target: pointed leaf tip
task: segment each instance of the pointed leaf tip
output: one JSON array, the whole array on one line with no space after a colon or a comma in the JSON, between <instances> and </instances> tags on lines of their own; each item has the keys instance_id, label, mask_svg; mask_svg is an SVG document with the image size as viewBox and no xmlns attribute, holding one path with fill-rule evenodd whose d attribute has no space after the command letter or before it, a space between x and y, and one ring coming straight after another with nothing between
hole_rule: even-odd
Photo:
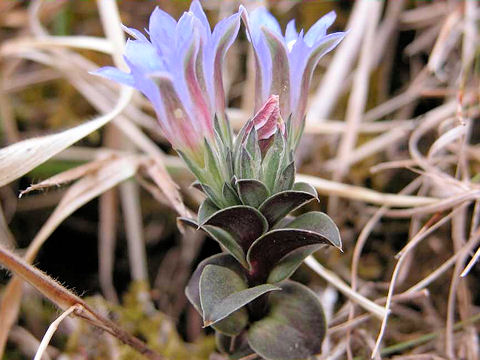
<instances>
[{"instance_id":1,"label":"pointed leaf tip","mask_svg":"<svg viewBox=\"0 0 480 360\"><path fill-rule=\"evenodd\" d=\"M214 328L219 331L232 336L239 334L244 329L248 322L248 314L245 308L237 307L230 307L224 305L224 301L228 300L229 296L240 291L248 289L245 281L234 271L228 268L216 265L211 264L206 265L200 277L199 291L201 305L205 326L215 324ZM218 309L224 310L216 322L213 316Z\"/></svg>"},{"instance_id":2,"label":"pointed leaf tip","mask_svg":"<svg viewBox=\"0 0 480 360\"><path fill-rule=\"evenodd\" d=\"M246 253L252 243L266 231L268 227L267 219L254 207L240 205L242 206L233 206L220 210L204 221L202 225L211 225L219 227L229 233L238 243L244 251Z\"/></svg>"},{"instance_id":3,"label":"pointed leaf tip","mask_svg":"<svg viewBox=\"0 0 480 360\"><path fill-rule=\"evenodd\" d=\"M291 212L301 207L307 203L317 198L315 193L305 191L302 188L302 191L290 190L277 193L268 198L260 205L259 210L265 217L271 227Z\"/></svg>"},{"instance_id":4,"label":"pointed leaf tip","mask_svg":"<svg viewBox=\"0 0 480 360\"><path fill-rule=\"evenodd\" d=\"M204 319L204 323L209 325L213 325L222 320L239 309L261 296L265 294L274 291L278 291L282 289L280 287L269 284L264 284L233 293L222 300L216 307L212 314L208 314L208 318Z\"/></svg>"}]
</instances>

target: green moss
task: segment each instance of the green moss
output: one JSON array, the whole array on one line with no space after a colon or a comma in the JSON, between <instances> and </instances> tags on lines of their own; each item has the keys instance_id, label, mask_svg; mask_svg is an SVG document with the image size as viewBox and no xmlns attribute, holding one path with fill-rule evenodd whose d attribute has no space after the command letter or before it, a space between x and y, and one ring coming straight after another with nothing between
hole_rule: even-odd
<instances>
[{"instance_id":1,"label":"green moss","mask_svg":"<svg viewBox=\"0 0 480 360\"><path fill-rule=\"evenodd\" d=\"M87 302L93 307L99 310L110 311L114 320L124 329L144 341L153 349L170 360L207 360L215 348L214 338L210 336L201 338L196 343L186 343L179 335L172 320L166 315L154 308L149 299L148 292L148 286L144 283L137 282L131 284L130 289L124 296L122 305L113 305L106 302L101 297L88 298ZM111 351L109 343L105 340L106 334L99 335L98 331L93 331L87 323L81 322L77 330L70 336L67 348L69 353L75 354L88 352L88 359L98 360L108 358ZM113 340L121 360L145 360L143 356L128 346Z\"/></svg>"}]
</instances>

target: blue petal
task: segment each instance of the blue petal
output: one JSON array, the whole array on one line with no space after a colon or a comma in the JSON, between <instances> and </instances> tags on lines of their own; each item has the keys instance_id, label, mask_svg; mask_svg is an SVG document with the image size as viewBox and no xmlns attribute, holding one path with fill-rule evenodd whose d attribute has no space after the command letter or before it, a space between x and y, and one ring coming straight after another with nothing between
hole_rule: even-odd
<instances>
[{"instance_id":1,"label":"blue petal","mask_svg":"<svg viewBox=\"0 0 480 360\"><path fill-rule=\"evenodd\" d=\"M129 62L133 64L143 72L154 72L163 70L165 67L163 59L158 55L157 51L153 45L149 42L145 42L140 40L132 40L128 39L125 48L125 58L129 60Z\"/></svg>"},{"instance_id":2,"label":"blue petal","mask_svg":"<svg viewBox=\"0 0 480 360\"><path fill-rule=\"evenodd\" d=\"M280 107L282 115L286 118L290 115L290 89L289 56L284 40L282 36L264 27L261 27L268 45L271 56L274 60L271 65L274 76L272 74L271 87L268 95L272 94L280 96Z\"/></svg>"},{"instance_id":3,"label":"blue petal","mask_svg":"<svg viewBox=\"0 0 480 360\"><path fill-rule=\"evenodd\" d=\"M320 38L325 36L328 28L332 25L336 18L336 13L333 11L331 11L318 20L309 30L305 36L305 41L309 46L313 46L315 42L319 40Z\"/></svg>"},{"instance_id":4,"label":"blue petal","mask_svg":"<svg viewBox=\"0 0 480 360\"><path fill-rule=\"evenodd\" d=\"M212 36L210 49L206 49L204 56L205 73L208 89L211 97L215 102L216 108L220 116L222 116L225 109L225 96L223 87L222 70L222 64L226 53L233 43L238 33L240 25L240 17L238 13L236 13L220 21L215 27Z\"/></svg>"},{"instance_id":5,"label":"blue petal","mask_svg":"<svg viewBox=\"0 0 480 360\"><path fill-rule=\"evenodd\" d=\"M298 34L296 28L295 20L293 18L287 25L285 35L285 41L288 47L291 49L291 47L297 39L298 38Z\"/></svg>"},{"instance_id":6,"label":"blue petal","mask_svg":"<svg viewBox=\"0 0 480 360\"><path fill-rule=\"evenodd\" d=\"M182 49L189 45L186 45L191 42L194 30L194 26L195 18L192 13L185 12L180 18L176 26L175 31L175 41L176 47Z\"/></svg>"},{"instance_id":7,"label":"blue petal","mask_svg":"<svg viewBox=\"0 0 480 360\"><path fill-rule=\"evenodd\" d=\"M166 55L171 52L172 44L174 37L176 25L176 21L167 13L157 7L156 7L152 13L150 17L149 24L149 33L151 41L155 46L158 50L161 55Z\"/></svg>"},{"instance_id":8,"label":"blue petal","mask_svg":"<svg viewBox=\"0 0 480 360\"><path fill-rule=\"evenodd\" d=\"M253 11L249 16L252 28L254 29L255 37L259 33L260 27L264 26L280 35L282 35L281 29L279 24L275 17L264 7L259 7Z\"/></svg>"},{"instance_id":9,"label":"blue petal","mask_svg":"<svg viewBox=\"0 0 480 360\"><path fill-rule=\"evenodd\" d=\"M124 59L131 70L131 75L134 80L134 87L144 94L150 101L153 105L156 110L161 110L161 106L160 95L158 89L153 81L145 74L141 68L137 67L134 63L130 62L128 58Z\"/></svg>"},{"instance_id":10,"label":"blue petal","mask_svg":"<svg viewBox=\"0 0 480 360\"><path fill-rule=\"evenodd\" d=\"M121 25L122 29L130 36L135 39L138 40L146 42L149 42L145 35L136 29L127 27L122 24Z\"/></svg>"},{"instance_id":11,"label":"blue petal","mask_svg":"<svg viewBox=\"0 0 480 360\"><path fill-rule=\"evenodd\" d=\"M261 29L263 23L259 22L260 18L265 15L266 10L263 8L256 9L251 15L255 15L252 22L252 17L242 5L240 11L241 15L247 31L247 38L252 44L254 49L256 73L255 84L255 113L259 110L267 98L268 97L272 80L272 61L270 52L263 33Z\"/></svg>"},{"instance_id":12,"label":"blue petal","mask_svg":"<svg viewBox=\"0 0 480 360\"><path fill-rule=\"evenodd\" d=\"M301 84L307 62L309 57L312 50L305 42L303 38L303 34L301 34L293 45L290 50L289 59L290 68L291 90L290 94L291 96L291 107L292 111L294 111L299 98L301 94Z\"/></svg>"},{"instance_id":13,"label":"blue petal","mask_svg":"<svg viewBox=\"0 0 480 360\"><path fill-rule=\"evenodd\" d=\"M326 36L316 43L314 48L310 50L308 57L303 55L307 60L305 64L299 63L300 68L293 70L304 75L299 80L298 88L297 92L299 95L293 108L296 115L303 118L306 107L306 100L308 96L308 91L313 72L319 61L323 56L335 48L341 41L344 37L346 33L343 32L333 33Z\"/></svg>"},{"instance_id":14,"label":"blue petal","mask_svg":"<svg viewBox=\"0 0 480 360\"><path fill-rule=\"evenodd\" d=\"M134 80L132 75L128 73L122 71L114 67L108 66L99 69L93 72L91 72L91 74L100 76L113 81L126 85L134 87Z\"/></svg>"},{"instance_id":15,"label":"blue petal","mask_svg":"<svg viewBox=\"0 0 480 360\"><path fill-rule=\"evenodd\" d=\"M194 0L191 4L189 11L193 13L196 18L200 20L204 28L210 32L211 32L210 24L209 23L205 13L199 1L198 0Z\"/></svg>"}]
</instances>

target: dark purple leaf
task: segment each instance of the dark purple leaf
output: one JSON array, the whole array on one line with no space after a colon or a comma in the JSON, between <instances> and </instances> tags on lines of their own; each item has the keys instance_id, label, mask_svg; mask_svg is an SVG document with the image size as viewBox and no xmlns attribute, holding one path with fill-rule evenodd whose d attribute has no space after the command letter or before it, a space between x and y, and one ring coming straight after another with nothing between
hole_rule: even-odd
<instances>
[{"instance_id":1,"label":"dark purple leaf","mask_svg":"<svg viewBox=\"0 0 480 360\"><path fill-rule=\"evenodd\" d=\"M276 222L277 222L294 210L300 207L316 198L316 196L310 192L289 190L274 194L262 203L259 210L266 218L270 227L274 226Z\"/></svg>"},{"instance_id":2,"label":"dark purple leaf","mask_svg":"<svg viewBox=\"0 0 480 360\"><path fill-rule=\"evenodd\" d=\"M236 184L240 198L244 205L253 206L251 207L257 208L268 198L269 192L265 185L261 182L257 180L253 179L241 179L236 182Z\"/></svg>"},{"instance_id":3,"label":"dark purple leaf","mask_svg":"<svg viewBox=\"0 0 480 360\"><path fill-rule=\"evenodd\" d=\"M216 254L204 260L199 264L194 272L191 277L185 289L185 293L187 297L190 302L200 314L203 314L201 306L199 290L200 277L205 267L210 264L215 265L226 267L236 272L239 276L244 276L244 271L240 264L229 254Z\"/></svg>"},{"instance_id":4,"label":"dark purple leaf","mask_svg":"<svg viewBox=\"0 0 480 360\"><path fill-rule=\"evenodd\" d=\"M234 239L232 235L226 231L218 227L210 225L205 225L200 228L205 231L216 241L228 251L240 264L246 268L248 268L248 265L246 261L246 257L244 252L242 248L238 242Z\"/></svg>"},{"instance_id":5,"label":"dark purple leaf","mask_svg":"<svg viewBox=\"0 0 480 360\"><path fill-rule=\"evenodd\" d=\"M269 299L270 309L268 315L253 324L248 331L247 336L251 348L262 357L269 360L290 360L305 359L320 353L323 340L325 335L326 325L322 307L315 294L305 286L291 281L286 281L279 284L283 291L271 293Z\"/></svg>"},{"instance_id":6,"label":"dark purple leaf","mask_svg":"<svg viewBox=\"0 0 480 360\"><path fill-rule=\"evenodd\" d=\"M259 211L252 207L246 206L233 206L221 210L215 213L202 224L200 225L211 225L216 226L228 232L236 240L243 250L246 253L253 242L263 234L267 230L268 226L266 219L264 217Z\"/></svg>"},{"instance_id":7,"label":"dark purple leaf","mask_svg":"<svg viewBox=\"0 0 480 360\"><path fill-rule=\"evenodd\" d=\"M331 219L323 213L319 212L312 212L301 215L290 223L287 228L273 230L265 234L253 243L247 254L247 260L250 265L250 272L251 280L255 283L261 283L265 281L274 267L278 265L283 258L298 249L310 245L312 250L316 250L325 244L341 248L341 242L338 229ZM289 273L294 266L295 270L304 258L295 256L287 261L285 273ZM291 264L294 259L298 264L297 265Z\"/></svg>"},{"instance_id":8,"label":"dark purple leaf","mask_svg":"<svg viewBox=\"0 0 480 360\"><path fill-rule=\"evenodd\" d=\"M205 267L201 275L199 288L201 305L203 312L204 326L211 326L222 333L233 336L239 334L246 326L248 322L248 313L246 309L233 302L229 301L231 295L247 290L247 285L240 275L226 267L210 264ZM216 314L219 321L212 317Z\"/></svg>"},{"instance_id":9,"label":"dark purple leaf","mask_svg":"<svg viewBox=\"0 0 480 360\"><path fill-rule=\"evenodd\" d=\"M312 245L299 248L293 251L281 259L269 274L268 276L267 283L277 283L287 279L294 273L304 260L307 257L312 254L318 249L318 245Z\"/></svg>"},{"instance_id":10,"label":"dark purple leaf","mask_svg":"<svg viewBox=\"0 0 480 360\"><path fill-rule=\"evenodd\" d=\"M264 294L272 291L281 290L279 287L269 284L264 284L232 293L216 304L212 307L211 312L206 313L206 309L204 309L204 322L206 326L211 326L224 319L231 314ZM210 277L218 280L219 276L214 274ZM224 273L226 268L221 268ZM210 266L204 270L210 269ZM226 269L230 272L233 271Z\"/></svg>"}]
</instances>

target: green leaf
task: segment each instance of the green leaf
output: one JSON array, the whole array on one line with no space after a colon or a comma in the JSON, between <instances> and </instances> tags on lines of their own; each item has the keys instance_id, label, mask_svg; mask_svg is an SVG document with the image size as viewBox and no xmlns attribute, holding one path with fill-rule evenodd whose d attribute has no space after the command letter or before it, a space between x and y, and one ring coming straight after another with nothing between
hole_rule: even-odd
<instances>
[{"instance_id":1,"label":"green leaf","mask_svg":"<svg viewBox=\"0 0 480 360\"><path fill-rule=\"evenodd\" d=\"M202 223L199 225L211 225L216 226L228 232L238 243L246 254L251 244L265 232L268 228L268 223L264 216L255 208L241 205L226 208L218 211Z\"/></svg>"},{"instance_id":2,"label":"green leaf","mask_svg":"<svg viewBox=\"0 0 480 360\"><path fill-rule=\"evenodd\" d=\"M204 170L200 167L185 154L181 151L177 149L176 151L193 174L200 182L205 182L206 180L204 172Z\"/></svg>"},{"instance_id":3,"label":"green leaf","mask_svg":"<svg viewBox=\"0 0 480 360\"><path fill-rule=\"evenodd\" d=\"M318 194L315 188L311 185L307 183L303 182L296 182L295 184L294 182L293 188L292 190L304 192L312 194L316 199L318 196Z\"/></svg>"},{"instance_id":4,"label":"green leaf","mask_svg":"<svg viewBox=\"0 0 480 360\"><path fill-rule=\"evenodd\" d=\"M177 220L177 222L180 222L195 229L196 230L198 230L199 226L196 220L184 217L178 217Z\"/></svg>"},{"instance_id":5,"label":"green leaf","mask_svg":"<svg viewBox=\"0 0 480 360\"><path fill-rule=\"evenodd\" d=\"M248 265L246 259L245 253L239 243L226 231L218 227L209 225L205 225L200 228L207 232L209 236L210 236L228 251L241 265L247 269Z\"/></svg>"},{"instance_id":6,"label":"green leaf","mask_svg":"<svg viewBox=\"0 0 480 360\"><path fill-rule=\"evenodd\" d=\"M224 146L228 146L228 145L231 140L232 139L229 139L228 131L224 131L226 130L220 125L220 121L217 115L216 113L214 117L214 123L213 121L215 133L217 134L221 141Z\"/></svg>"},{"instance_id":7,"label":"green leaf","mask_svg":"<svg viewBox=\"0 0 480 360\"><path fill-rule=\"evenodd\" d=\"M293 125L292 114L290 114L286 122L287 145L287 147L289 150L293 150L295 149L294 142L295 141L294 138L295 137Z\"/></svg>"},{"instance_id":8,"label":"green leaf","mask_svg":"<svg viewBox=\"0 0 480 360\"><path fill-rule=\"evenodd\" d=\"M340 235L337 227L331 219L326 214L318 212L311 212L305 214L290 222L286 227L289 228L291 227L315 231L322 234L329 239L332 244L338 248L342 246ZM279 282L290 277L301 264L305 258L314 253L318 248L318 246L315 245L311 246L306 246L293 251L280 260L280 261L271 271L267 280L268 283L274 283Z\"/></svg>"},{"instance_id":9,"label":"green leaf","mask_svg":"<svg viewBox=\"0 0 480 360\"><path fill-rule=\"evenodd\" d=\"M225 207L224 206L222 198L220 198L217 194L210 186L203 183L202 182L201 186L203 190L204 194L206 194L209 199L214 203L216 207L221 208Z\"/></svg>"},{"instance_id":10,"label":"green leaf","mask_svg":"<svg viewBox=\"0 0 480 360\"><path fill-rule=\"evenodd\" d=\"M205 169L213 183L220 189L223 182L223 178L221 169L221 165L217 154L213 150L210 144L210 142L205 139L204 143L205 145L204 162L205 160Z\"/></svg>"},{"instance_id":11,"label":"green leaf","mask_svg":"<svg viewBox=\"0 0 480 360\"><path fill-rule=\"evenodd\" d=\"M252 120L253 119L249 119L243 126L238 133L235 139L233 150L234 159L235 159L239 158L239 154L242 147L243 142L246 135L246 132L251 125L250 124Z\"/></svg>"},{"instance_id":12,"label":"green leaf","mask_svg":"<svg viewBox=\"0 0 480 360\"><path fill-rule=\"evenodd\" d=\"M288 190L292 189L294 183L295 177L295 165L293 161L292 161L283 169L275 184L274 191L275 192L279 192Z\"/></svg>"},{"instance_id":13,"label":"green leaf","mask_svg":"<svg viewBox=\"0 0 480 360\"><path fill-rule=\"evenodd\" d=\"M241 202L237 194L233 188L230 184L225 182L223 185L222 192L225 203L229 206L233 206L241 204Z\"/></svg>"},{"instance_id":14,"label":"green leaf","mask_svg":"<svg viewBox=\"0 0 480 360\"><path fill-rule=\"evenodd\" d=\"M232 152L230 148L227 148L226 151L225 159L226 167L228 173L228 177L226 178L232 178L230 177L234 176L234 165L233 156Z\"/></svg>"},{"instance_id":15,"label":"green leaf","mask_svg":"<svg viewBox=\"0 0 480 360\"><path fill-rule=\"evenodd\" d=\"M339 230L335 223L329 216L324 213L316 211L312 211L299 216L288 225L288 228L292 228L311 231L321 235L330 242L330 244L342 250L342 244Z\"/></svg>"},{"instance_id":16,"label":"green leaf","mask_svg":"<svg viewBox=\"0 0 480 360\"><path fill-rule=\"evenodd\" d=\"M280 282L289 278L298 268L307 257L312 254L318 249L318 245L308 246L302 247L293 251L289 254L282 258L269 274L268 277L267 282L272 284Z\"/></svg>"},{"instance_id":17,"label":"green leaf","mask_svg":"<svg viewBox=\"0 0 480 360\"><path fill-rule=\"evenodd\" d=\"M320 353L326 329L325 319L322 307L315 294L308 288L298 283L290 281L286 281L280 284L282 292L273 292L269 298L270 311L267 316L253 324L248 331L247 336L249 344L256 353L267 360L292 360L305 359Z\"/></svg>"},{"instance_id":18,"label":"green leaf","mask_svg":"<svg viewBox=\"0 0 480 360\"><path fill-rule=\"evenodd\" d=\"M198 265L196 269L193 273L185 289L185 293L187 298L197 311L201 314L203 314L200 298L199 288L201 275L204 269L208 265L217 265L225 267L235 272L240 276L243 276L244 272L243 268L240 265L231 255L227 254L216 254L204 260Z\"/></svg>"},{"instance_id":19,"label":"green leaf","mask_svg":"<svg viewBox=\"0 0 480 360\"><path fill-rule=\"evenodd\" d=\"M247 289L245 281L236 273L228 268L216 265L207 265L204 269L200 278L200 288L199 286L201 307L203 311L204 326L208 326L212 325L217 330L225 334L233 336L239 334L246 326L248 322L248 311L244 308L236 309L214 325L211 319L211 315L215 313L219 307L221 308L223 301L231 295L237 292Z\"/></svg>"},{"instance_id":20,"label":"green leaf","mask_svg":"<svg viewBox=\"0 0 480 360\"><path fill-rule=\"evenodd\" d=\"M192 227L196 230L201 229L207 233L212 239L218 242L221 247L230 253L246 270L249 266L246 260L245 252L235 238L226 231L218 227L210 225L206 225L200 226L195 220L183 217L176 219L184 224Z\"/></svg>"},{"instance_id":21,"label":"green leaf","mask_svg":"<svg viewBox=\"0 0 480 360\"><path fill-rule=\"evenodd\" d=\"M240 170L239 175L240 173L241 178L245 178L247 179L254 178L254 165L253 160L251 156L248 151L244 148L243 147L241 151L240 164Z\"/></svg>"},{"instance_id":22,"label":"green leaf","mask_svg":"<svg viewBox=\"0 0 480 360\"><path fill-rule=\"evenodd\" d=\"M257 178L260 174L261 164L262 160L262 156L261 151L259 145L258 136L255 127L252 128L247 138L246 145L246 149L251 157L251 163L253 174L253 178Z\"/></svg>"},{"instance_id":23,"label":"green leaf","mask_svg":"<svg viewBox=\"0 0 480 360\"><path fill-rule=\"evenodd\" d=\"M208 218L216 212L220 210L219 209L211 200L207 198L201 204L198 211L198 223L202 223Z\"/></svg>"},{"instance_id":24,"label":"green leaf","mask_svg":"<svg viewBox=\"0 0 480 360\"><path fill-rule=\"evenodd\" d=\"M285 145L285 141L283 135L278 130L274 136L274 140L272 146L268 150L262 162L263 172L263 182L271 192L273 192L276 180L277 180L279 169L284 153Z\"/></svg>"},{"instance_id":25,"label":"green leaf","mask_svg":"<svg viewBox=\"0 0 480 360\"><path fill-rule=\"evenodd\" d=\"M215 306L212 313L208 314L204 312L204 320L207 325L213 325L222 320L231 314L254 300L268 292L282 290L277 286L267 284L263 284L250 288L232 293ZM211 265L204 270L209 269Z\"/></svg>"},{"instance_id":26,"label":"green leaf","mask_svg":"<svg viewBox=\"0 0 480 360\"><path fill-rule=\"evenodd\" d=\"M294 191L290 190L277 193L271 196L260 205L259 210L265 217L271 227L291 212L297 209L316 198L316 195L309 192L301 191Z\"/></svg>"},{"instance_id":27,"label":"green leaf","mask_svg":"<svg viewBox=\"0 0 480 360\"><path fill-rule=\"evenodd\" d=\"M241 179L236 182L237 190L241 200L243 204L257 208L266 200L269 194L268 190L263 183L257 180L253 179Z\"/></svg>"}]
</instances>

